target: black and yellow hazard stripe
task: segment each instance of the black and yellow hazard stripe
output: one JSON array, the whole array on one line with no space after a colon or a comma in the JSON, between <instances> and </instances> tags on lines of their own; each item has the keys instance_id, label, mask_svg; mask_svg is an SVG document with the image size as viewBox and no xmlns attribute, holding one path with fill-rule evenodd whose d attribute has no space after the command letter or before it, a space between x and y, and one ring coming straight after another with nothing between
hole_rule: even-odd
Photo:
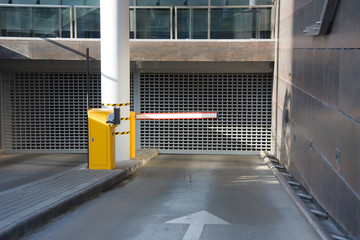
<instances>
[{"instance_id":1,"label":"black and yellow hazard stripe","mask_svg":"<svg viewBox=\"0 0 360 240\"><path fill-rule=\"evenodd\" d=\"M126 103L114 104L109 104L101 103L101 106L106 106L117 107L130 106L130 103Z\"/></svg>"},{"instance_id":2,"label":"black and yellow hazard stripe","mask_svg":"<svg viewBox=\"0 0 360 240\"><path fill-rule=\"evenodd\" d=\"M121 122L122 121L130 120L130 117L126 117L128 118L121 118Z\"/></svg>"},{"instance_id":3,"label":"black and yellow hazard stripe","mask_svg":"<svg viewBox=\"0 0 360 240\"><path fill-rule=\"evenodd\" d=\"M128 132L117 132L114 134L119 135L125 135L130 134L130 131L126 131Z\"/></svg>"}]
</instances>

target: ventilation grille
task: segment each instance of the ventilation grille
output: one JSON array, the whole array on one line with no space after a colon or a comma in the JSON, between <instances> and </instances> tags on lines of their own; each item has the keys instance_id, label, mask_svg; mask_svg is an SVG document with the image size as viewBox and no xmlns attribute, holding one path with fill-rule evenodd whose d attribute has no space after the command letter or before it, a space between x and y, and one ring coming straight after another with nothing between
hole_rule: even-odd
<instances>
[{"instance_id":1,"label":"ventilation grille","mask_svg":"<svg viewBox=\"0 0 360 240\"><path fill-rule=\"evenodd\" d=\"M8 151L19 152L23 151L30 152L85 152L87 148L87 86L86 75L73 73L66 74L62 73L16 73L16 74L3 74L4 112L4 146ZM101 99L100 78L100 74L90 74L90 107L95 108L100 107Z\"/></svg>"},{"instance_id":2,"label":"ventilation grille","mask_svg":"<svg viewBox=\"0 0 360 240\"><path fill-rule=\"evenodd\" d=\"M142 148L158 148L161 153L188 153L197 152L220 153L231 152L251 153L263 150L270 150L271 144L271 114L272 74L140 74L140 81L141 87L140 104L141 112L145 113L215 111L219 114L218 120L179 120L157 121L141 121L141 139L140 143Z\"/></svg>"}]
</instances>

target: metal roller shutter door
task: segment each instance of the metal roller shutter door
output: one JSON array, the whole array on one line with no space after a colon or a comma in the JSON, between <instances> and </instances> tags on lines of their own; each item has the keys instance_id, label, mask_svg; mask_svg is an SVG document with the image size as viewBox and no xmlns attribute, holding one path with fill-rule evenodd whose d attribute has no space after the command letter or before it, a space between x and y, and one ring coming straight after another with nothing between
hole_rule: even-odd
<instances>
[{"instance_id":1,"label":"metal roller shutter door","mask_svg":"<svg viewBox=\"0 0 360 240\"><path fill-rule=\"evenodd\" d=\"M161 153L196 153L217 154L232 153L248 154L257 153L261 150L271 150L271 109L272 87L272 74L168 74L150 73L148 74L140 74L140 94L137 98L139 102L141 112L182 112L217 111L220 117L216 120L177 120L155 121L141 121L140 125L141 137L139 145L143 148L158 148Z\"/></svg>"},{"instance_id":2,"label":"metal roller shutter door","mask_svg":"<svg viewBox=\"0 0 360 240\"><path fill-rule=\"evenodd\" d=\"M87 145L86 134L87 129L86 96L87 83L85 74L79 73L7 73L3 75L4 115L3 119L4 131L4 147L9 152L27 152L32 153L51 152L82 153L86 152ZM90 79L90 91L91 95L90 104L92 108L96 107L100 107L101 100L100 79L100 74L91 74Z\"/></svg>"},{"instance_id":3,"label":"metal roller shutter door","mask_svg":"<svg viewBox=\"0 0 360 240\"><path fill-rule=\"evenodd\" d=\"M219 120L151 121L143 121L138 124L138 146L145 148L157 148L164 153L252 153L262 150L270 150L271 136L271 102L272 74L141 74L131 75L131 102L135 101L136 110L142 112L219 111ZM4 147L10 152L85 152L87 144L86 139L86 85L85 74L67 73L14 73L12 74L3 74L3 119ZM91 93L91 107L99 107L101 102L100 79L100 74L92 74L90 87Z\"/></svg>"}]
</instances>

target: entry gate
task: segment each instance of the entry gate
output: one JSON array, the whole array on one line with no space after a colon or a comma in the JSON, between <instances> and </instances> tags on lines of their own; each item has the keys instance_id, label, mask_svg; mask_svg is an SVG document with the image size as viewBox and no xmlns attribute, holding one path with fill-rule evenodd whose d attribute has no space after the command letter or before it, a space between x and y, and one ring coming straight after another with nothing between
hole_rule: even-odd
<instances>
[{"instance_id":1,"label":"entry gate","mask_svg":"<svg viewBox=\"0 0 360 240\"><path fill-rule=\"evenodd\" d=\"M218 120L179 120L157 121L141 121L137 126L137 146L143 148L158 148L160 153L195 154L239 153L243 154L250 153L257 153L261 150L271 150L271 110L272 88L272 74L177 74L141 73L135 81L135 112L157 113L172 112L218 112Z\"/></svg>"}]
</instances>

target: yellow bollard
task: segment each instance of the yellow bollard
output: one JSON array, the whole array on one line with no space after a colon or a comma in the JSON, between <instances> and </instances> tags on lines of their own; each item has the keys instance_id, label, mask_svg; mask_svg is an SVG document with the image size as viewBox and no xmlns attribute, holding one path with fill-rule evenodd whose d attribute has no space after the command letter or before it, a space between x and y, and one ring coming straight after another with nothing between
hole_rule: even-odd
<instances>
[{"instance_id":1,"label":"yellow bollard","mask_svg":"<svg viewBox=\"0 0 360 240\"><path fill-rule=\"evenodd\" d=\"M135 124L136 116L135 112L130 112L130 158L134 158L135 156Z\"/></svg>"}]
</instances>

